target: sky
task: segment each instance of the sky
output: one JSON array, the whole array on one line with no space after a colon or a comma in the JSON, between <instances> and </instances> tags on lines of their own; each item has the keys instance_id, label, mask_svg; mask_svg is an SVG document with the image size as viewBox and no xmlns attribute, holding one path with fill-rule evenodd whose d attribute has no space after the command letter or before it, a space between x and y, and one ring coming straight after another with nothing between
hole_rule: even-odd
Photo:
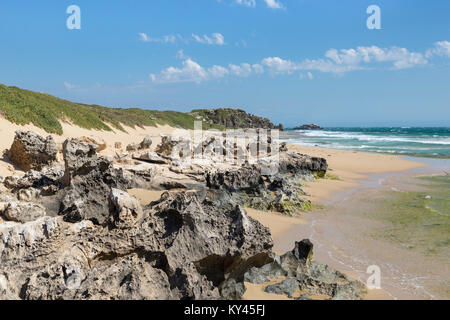
<instances>
[{"instance_id":1,"label":"sky","mask_svg":"<svg viewBox=\"0 0 450 320\"><path fill-rule=\"evenodd\" d=\"M51 94L71 101L115 107L137 107L162 110L190 111L195 108L230 107L243 109L289 127L306 123L317 123L323 126L450 126L450 1L446 0L339 0L144 0L112 1L66 0L50 1L2 0L0 4L0 83ZM379 6L379 19L373 20L374 11L366 12L371 5ZM72 4L80 8L80 18L73 19L74 10L66 11ZM368 29L368 18L371 26L380 21L379 29Z\"/></svg>"}]
</instances>

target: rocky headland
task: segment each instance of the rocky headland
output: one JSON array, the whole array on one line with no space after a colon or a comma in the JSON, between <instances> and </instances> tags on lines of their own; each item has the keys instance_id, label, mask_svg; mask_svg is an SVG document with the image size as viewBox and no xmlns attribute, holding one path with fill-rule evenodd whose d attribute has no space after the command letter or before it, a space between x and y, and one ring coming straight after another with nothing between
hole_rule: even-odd
<instances>
[{"instance_id":1,"label":"rocky headland","mask_svg":"<svg viewBox=\"0 0 450 320\"><path fill-rule=\"evenodd\" d=\"M245 111L241 109L225 108L219 108L215 109L196 109L190 113L200 120L201 119L212 124L219 125L223 126L227 128L242 129L252 128L275 129L283 130L283 124L276 125L272 123L269 119L250 114Z\"/></svg>"},{"instance_id":2,"label":"rocky headland","mask_svg":"<svg viewBox=\"0 0 450 320\"><path fill-rule=\"evenodd\" d=\"M316 124L305 124L303 125L294 127L293 130L322 130L323 128Z\"/></svg>"},{"instance_id":3,"label":"rocky headland","mask_svg":"<svg viewBox=\"0 0 450 320\"><path fill-rule=\"evenodd\" d=\"M94 138L71 138L58 145L49 137L42 137L32 132L18 131L6 156L26 172L5 177L0 195L0 299L241 299L246 289L245 282L267 284L265 291L288 296L294 299L313 299L318 295L327 299L361 299L365 291L363 284L313 260L312 243L305 239L293 244L294 249L281 256L272 252L273 242L270 230L247 214L246 207L268 210L295 216L310 203L303 198L302 181L325 175L328 166L326 160L290 151L281 143L275 169L270 158L254 163L224 162L218 161L228 149L230 159L238 160L239 145L223 141L225 148L218 152L211 152L211 146L217 146L217 138L209 138L195 145L188 139L163 136L159 145L151 152L152 139L148 137L126 148L127 152L118 152L113 156L103 156L98 153L105 143ZM143 205L127 191L132 188L164 191L159 199ZM268 144L257 141L256 149L247 144L246 149L260 151ZM194 153L203 157L191 157Z\"/></svg>"}]
</instances>

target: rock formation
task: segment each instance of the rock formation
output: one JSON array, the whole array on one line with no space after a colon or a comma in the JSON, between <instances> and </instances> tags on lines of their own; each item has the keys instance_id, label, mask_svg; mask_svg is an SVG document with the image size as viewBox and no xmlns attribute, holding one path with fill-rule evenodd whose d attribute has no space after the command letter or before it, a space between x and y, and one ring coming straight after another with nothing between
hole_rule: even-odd
<instances>
[{"instance_id":1,"label":"rock formation","mask_svg":"<svg viewBox=\"0 0 450 320\"><path fill-rule=\"evenodd\" d=\"M304 125L299 126L292 128L295 130L322 130L323 128L315 124L306 124Z\"/></svg>"},{"instance_id":2,"label":"rock formation","mask_svg":"<svg viewBox=\"0 0 450 320\"><path fill-rule=\"evenodd\" d=\"M15 165L26 171L32 169L40 170L45 166L52 164L56 159L58 151L56 144L52 136L44 138L36 133L29 131L24 131L18 130L16 133L13 143L7 153L7 155Z\"/></svg>"},{"instance_id":3,"label":"rock formation","mask_svg":"<svg viewBox=\"0 0 450 320\"><path fill-rule=\"evenodd\" d=\"M242 129L254 128L271 129L278 129L281 131L284 129L282 123L277 126L272 123L269 119L256 116L248 113L241 109L223 108L217 109L203 109L193 110L191 113L195 116L199 117L210 123L223 126L227 128Z\"/></svg>"},{"instance_id":4,"label":"rock formation","mask_svg":"<svg viewBox=\"0 0 450 320\"><path fill-rule=\"evenodd\" d=\"M63 145L64 165L47 166L40 171L29 170L22 176L5 177L4 185L10 192L0 194L0 299L240 299L245 291L244 281L262 283L278 275L286 278L282 282L266 287L267 291L307 299L308 295L298 295L299 290L312 286L311 294L323 294L333 298L360 298L360 285L347 279L342 275L312 260L312 244L307 241L298 242L294 250L280 257L272 252L273 241L268 229L247 215L241 204L252 205L293 215L302 205L301 179L327 170L326 160L282 151L275 175L266 175L263 163L236 165L216 162L214 157L186 163L173 156L173 150L186 150L186 140L176 141L168 136L157 148L158 153L142 152L114 162L97 154L97 145L78 139L67 139ZM159 200L143 206L126 190L134 187L165 191ZM204 150L205 144L195 147ZM182 156L192 155L190 151Z\"/></svg>"}]
</instances>

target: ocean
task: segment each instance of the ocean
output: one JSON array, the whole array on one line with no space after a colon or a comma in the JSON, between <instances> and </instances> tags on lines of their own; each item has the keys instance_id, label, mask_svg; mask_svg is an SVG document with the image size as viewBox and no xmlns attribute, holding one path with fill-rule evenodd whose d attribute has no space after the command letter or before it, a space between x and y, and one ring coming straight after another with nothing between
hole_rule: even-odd
<instances>
[{"instance_id":1,"label":"ocean","mask_svg":"<svg viewBox=\"0 0 450 320\"><path fill-rule=\"evenodd\" d=\"M439 128L435 127L431 128L421 127L389 127L367 128L325 128L322 130L287 130L280 133L280 140L295 144L311 146L319 146L329 148L354 150L396 154L420 156L450 158L450 127Z\"/></svg>"}]
</instances>

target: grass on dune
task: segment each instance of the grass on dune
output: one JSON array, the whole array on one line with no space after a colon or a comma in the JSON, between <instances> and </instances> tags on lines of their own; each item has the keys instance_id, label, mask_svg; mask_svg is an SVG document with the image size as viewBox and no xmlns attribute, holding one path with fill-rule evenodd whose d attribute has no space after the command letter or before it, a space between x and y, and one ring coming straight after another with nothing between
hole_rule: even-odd
<instances>
[{"instance_id":1,"label":"grass on dune","mask_svg":"<svg viewBox=\"0 0 450 320\"><path fill-rule=\"evenodd\" d=\"M63 120L83 128L110 131L114 129L125 131L124 126L133 127L155 126L158 124L162 125L166 124L175 127L179 127L187 129L193 129L195 118L192 114L172 111L157 111L134 108L125 109L123 108L109 108L104 106L80 104L57 98L48 94L35 92L14 87L10 87L0 84L0 114L9 121L21 125L32 124L43 129L47 132L61 135L63 131L61 124ZM202 128L207 129L214 128L219 129L225 129L222 127L209 124L204 122Z\"/></svg>"}]
</instances>

